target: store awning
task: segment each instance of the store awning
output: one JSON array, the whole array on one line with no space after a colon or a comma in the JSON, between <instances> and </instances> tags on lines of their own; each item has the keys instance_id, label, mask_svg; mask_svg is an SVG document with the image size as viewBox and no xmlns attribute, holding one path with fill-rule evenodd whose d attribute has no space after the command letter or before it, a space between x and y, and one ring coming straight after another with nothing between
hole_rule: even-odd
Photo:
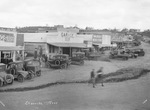
<instances>
[{"instance_id":1,"label":"store awning","mask_svg":"<svg viewBox=\"0 0 150 110\"><path fill-rule=\"evenodd\" d=\"M48 43L48 44L58 47L68 47L81 48L86 48L86 44L82 43Z\"/></svg>"},{"instance_id":2,"label":"store awning","mask_svg":"<svg viewBox=\"0 0 150 110\"><path fill-rule=\"evenodd\" d=\"M13 46L0 46L0 51L11 51L12 50L13 51L24 50L23 47Z\"/></svg>"},{"instance_id":3,"label":"store awning","mask_svg":"<svg viewBox=\"0 0 150 110\"><path fill-rule=\"evenodd\" d=\"M112 47L114 45L110 44L103 44L93 43L93 45L96 45L100 47Z\"/></svg>"}]
</instances>

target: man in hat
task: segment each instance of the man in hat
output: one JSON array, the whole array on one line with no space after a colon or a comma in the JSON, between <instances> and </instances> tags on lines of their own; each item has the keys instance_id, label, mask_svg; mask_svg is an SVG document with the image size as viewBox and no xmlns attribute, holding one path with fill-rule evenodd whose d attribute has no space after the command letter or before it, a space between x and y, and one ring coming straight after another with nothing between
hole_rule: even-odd
<instances>
[{"instance_id":1,"label":"man in hat","mask_svg":"<svg viewBox=\"0 0 150 110\"><path fill-rule=\"evenodd\" d=\"M90 78L91 76L92 85L93 83L93 88L95 88L95 71L96 70L92 69L91 74Z\"/></svg>"},{"instance_id":2,"label":"man in hat","mask_svg":"<svg viewBox=\"0 0 150 110\"><path fill-rule=\"evenodd\" d=\"M101 68L97 71L97 77L100 81L102 85L103 86L104 86L103 83L103 67L99 67Z\"/></svg>"}]
</instances>

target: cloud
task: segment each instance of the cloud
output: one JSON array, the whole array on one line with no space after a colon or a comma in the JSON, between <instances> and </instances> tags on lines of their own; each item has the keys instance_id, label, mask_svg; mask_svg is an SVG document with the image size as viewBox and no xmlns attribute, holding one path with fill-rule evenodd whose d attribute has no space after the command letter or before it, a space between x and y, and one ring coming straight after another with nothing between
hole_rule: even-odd
<instances>
[{"instance_id":1,"label":"cloud","mask_svg":"<svg viewBox=\"0 0 150 110\"><path fill-rule=\"evenodd\" d=\"M84 27L89 26L97 28L125 28L123 27L132 28L140 28L145 29L150 27L150 19L149 21L150 15L149 11L150 9L150 1L148 0L2 0L0 6L0 25L3 26L13 27L18 26L44 25L48 24L51 25L62 24L66 26L72 25L73 26L77 24L79 26Z\"/></svg>"}]
</instances>

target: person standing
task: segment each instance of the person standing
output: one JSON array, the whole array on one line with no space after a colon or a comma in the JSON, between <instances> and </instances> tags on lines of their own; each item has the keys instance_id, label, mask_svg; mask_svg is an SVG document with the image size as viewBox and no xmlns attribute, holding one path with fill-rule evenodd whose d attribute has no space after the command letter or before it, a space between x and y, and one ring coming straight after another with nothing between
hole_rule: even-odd
<instances>
[{"instance_id":1,"label":"person standing","mask_svg":"<svg viewBox=\"0 0 150 110\"><path fill-rule=\"evenodd\" d=\"M90 78L91 76L92 85L93 83L93 88L95 88L95 71L96 70L92 69L91 74Z\"/></svg>"},{"instance_id":2,"label":"person standing","mask_svg":"<svg viewBox=\"0 0 150 110\"><path fill-rule=\"evenodd\" d=\"M99 81L100 79L100 83L103 85L101 86L105 86L103 84L103 67L99 67L101 68L97 71L97 77Z\"/></svg>"}]
</instances>

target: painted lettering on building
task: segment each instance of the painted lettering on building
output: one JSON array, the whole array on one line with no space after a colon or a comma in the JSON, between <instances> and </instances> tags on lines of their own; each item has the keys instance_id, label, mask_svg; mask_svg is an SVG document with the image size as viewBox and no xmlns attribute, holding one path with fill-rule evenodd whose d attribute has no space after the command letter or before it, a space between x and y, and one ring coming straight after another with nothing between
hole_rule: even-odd
<instances>
[{"instance_id":1,"label":"painted lettering on building","mask_svg":"<svg viewBox=\"0 0 150 110\"><path fill-rule=\"evenodd\" d=\"M75 37L76 35L76 33L66 32L61 32L61 37L65 38L65 41L70 41L70 39Z\"/></svg>"},{"instance_id":2,"label":"painted lettering on building","mask_svg":"<svg viewBox=\"0 0 150 110\"><path fill-rule=\"evenodd\" d=\"M93 43L100 43L101 45L102 41L102 35L93 35L93 40L92 38Z\"/></svg>"},{"instance_id":3,"label":"painted lettering on building","mask_svg":"<svg viewBox=\"0 0 150 110\"><path fill-rule=\"evenodd\" d=\"M0 33L0 42L12 42L10 43L14 42L15 36L14 38L14 34L4 33Z\"/></svg>"}]
</instances>

